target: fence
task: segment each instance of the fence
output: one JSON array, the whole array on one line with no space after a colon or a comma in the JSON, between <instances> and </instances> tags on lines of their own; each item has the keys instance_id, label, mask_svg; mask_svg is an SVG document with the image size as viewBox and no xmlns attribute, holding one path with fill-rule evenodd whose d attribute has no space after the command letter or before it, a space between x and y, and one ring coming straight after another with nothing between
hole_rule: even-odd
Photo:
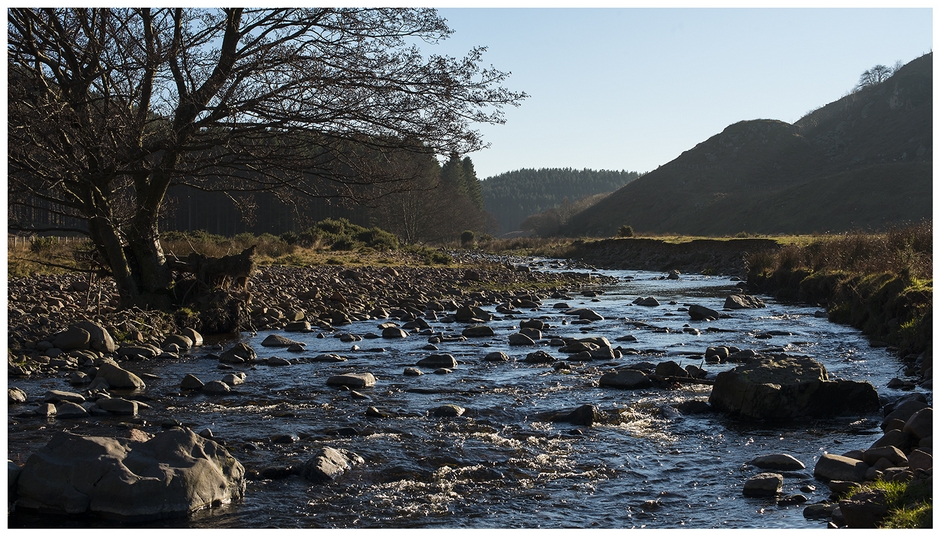
<instances>
[{"instance_id":1,"label":"fence","mask_svg":"<svg viewBox=\"0 0 940 536\"><path fill-rule=\"evenodd\" d=\"M37 235L8 235L8 250L20 247L29 247L34 239L40 237ZM88 238L79 236L42 236L43 239L52 239L59 243L66 243L83 242L88 240Z\"/></svg>"}]
</instances>

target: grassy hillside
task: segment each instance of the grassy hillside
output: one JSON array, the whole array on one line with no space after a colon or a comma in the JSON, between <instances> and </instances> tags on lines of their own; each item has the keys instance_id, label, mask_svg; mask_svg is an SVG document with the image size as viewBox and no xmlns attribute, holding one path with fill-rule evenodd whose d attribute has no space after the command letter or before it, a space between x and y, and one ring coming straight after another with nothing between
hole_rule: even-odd
<instances>
[{"instance_id":1,"label":"grassy hillside","mask_svg":"<svg viewBox=\"0 0 940 536\"><path fill-rule=\"evenodd\" d=\"M569 236L612 236L624 224L641 233L671 233L714 236L740 233L788 233L839 232L854 229L875 230L932 217L932 54L910 62L882 84L866 88L819 109L792 125L774 119L737 122L666 164L625 186L588 210L572 217L561 232Z\"/></svg>"}]
</instances>

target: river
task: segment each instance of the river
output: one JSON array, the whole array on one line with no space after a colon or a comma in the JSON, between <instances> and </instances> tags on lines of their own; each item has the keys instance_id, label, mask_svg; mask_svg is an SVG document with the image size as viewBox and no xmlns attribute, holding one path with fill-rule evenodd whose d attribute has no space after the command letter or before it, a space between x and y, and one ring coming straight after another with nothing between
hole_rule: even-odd
<instances>
[{"instance_id":1,"label":"river","mask_svg":"<svg viewBox=\"0 0 940 536\"><path fill-rule=\"evenodd\" d=\"M841 453L868 446L880 436L880 414L832 419L782 426L743 422L713 413L682 414L673 407L686 400L707 400L710 386L693 384L628 391L597 387L602 372L631 363L672 361L704 367L710 377L735 365L706 365L701 356L709 345L814 356L828 368L831 377L871 382L884 399L906 394L886 388L889 380L900 375L898 360L885 349L873 348L857 330L816 317L817 308L778 304L765 297L767 308L726 311L730 318L694 323L685 311L691 303L719 310L737 283L725 277L684 274L676 281L648 271L600 271L617 279L598 294L543 299L541 308L505 314L488 307L496 337L437 343L438 350L426 349L433 334L458 335L467 325L430 319L430 329L399 339L375 338L384 319L357 322L330 333L283 333L306 344L306 353L295 354L259 344L270 332L244 336L262 358L276 356L297 360L290 366L233 367L247 373L246 381L227 396L179 392L180 380L190 372L207 383L229 372L204 354L219 351L208 346L179 360L128 363L129 369L149 374L147 400L152 407L137 418L96 419L85 422L29 417L11 407L7 455L21 462L59 429L90 435L113 435L133 425L155 433L166 420L176 420L198 432L209 428L249 470L301 465L320 446L353 450L366 461L332 484L312 484L298 476L249 480L244 500L176 522L155 523L149 526L208 528L824 528L825 521L804 519L802 505L779 506L774 500L743 497L744 480L760 471L746 463L761 454L788 453L805 463L805 471L785 474L784 495L803 493L811 504L828 498L828 488L811 476L816 460L825 452ZM564 361L550 337L605 337L625 354L614 361L571 362L570 371L524 361L525 356L539 348ZM570 410L591 403L611 419L589 427L547 421L545 413ZM507 339L523 319L539 318L551 325L537 347L509 346ZM431 353L451 353L459 363L451 373L408 376L403 371ZM369 371L378 379L374 388L353 391L326 386L327 377L346 371ZM9 526L115 526L109 522L14 514ZM13 381L34 401L49 389L72 390L63 377ZM554 305L559 303L596 310L605 319L581 325ZM431 410L446 403L466 408L462 417L432 417ZM505 351L513 360L499 364L482 359L492 351ZM309 358L328 353L340 354L348 360L334 363L315 362ZM635 298L654 296L662 305L654 307L633 305ZM365 337L359 342L342 342L337 336L346 332ZM386 418L366 417L369 407L377 408ZM631 334L637 341L616 341Z\"/></svg>"}]
</instances>

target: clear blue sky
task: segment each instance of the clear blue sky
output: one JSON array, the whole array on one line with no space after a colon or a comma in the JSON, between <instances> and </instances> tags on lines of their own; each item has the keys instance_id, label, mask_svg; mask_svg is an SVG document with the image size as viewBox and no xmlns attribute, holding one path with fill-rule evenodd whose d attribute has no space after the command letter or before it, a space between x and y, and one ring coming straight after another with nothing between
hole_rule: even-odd
<instances>
[{"instance_id":1,"label":"clear blue sky","mask_svg":"<svg viewBox=\"0 0 940 536\"><path fill-rule=\"evenodd\" d=\"M892 66L898 61L908 62L932 50L933 11L927 2L903 4L909 8L587 8L440 8L455 34L432 51L462 57L473 45L487 46L483 64L513 73L505 86L531 95L519 108L507 108L505 125L478 127L492 147L470 154L479 179L518 169L564 167L650 172L735 122L754 119L775 119L792 123L812 110L843 97L854 87L863 71L877 64Z\"/></svg>"}]
</instances>

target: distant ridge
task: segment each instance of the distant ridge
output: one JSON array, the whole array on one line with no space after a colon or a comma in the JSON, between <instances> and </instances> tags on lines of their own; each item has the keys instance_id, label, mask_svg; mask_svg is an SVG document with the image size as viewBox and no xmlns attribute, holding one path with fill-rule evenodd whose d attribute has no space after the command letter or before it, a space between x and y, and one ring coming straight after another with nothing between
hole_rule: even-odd
<instances>
[{"instance_id":1,"label":"distant ridge","mask_svg":"<svg viewBox=\"0 0 940 536\"><path fill-rule=\"evenodd\" d=\"M855 229L875 230L932 217L932 52L909 63L884 82L862 89L818 109L793 124L765 119L738 122L685 152L672 161L630 183L593 206L571 218L561 233L570 236L613 236L622 225L630 225L636 232L709 236L732 235L743 232L772 234L786 233L840 232Z\"/></svg>"}]
</instances>

